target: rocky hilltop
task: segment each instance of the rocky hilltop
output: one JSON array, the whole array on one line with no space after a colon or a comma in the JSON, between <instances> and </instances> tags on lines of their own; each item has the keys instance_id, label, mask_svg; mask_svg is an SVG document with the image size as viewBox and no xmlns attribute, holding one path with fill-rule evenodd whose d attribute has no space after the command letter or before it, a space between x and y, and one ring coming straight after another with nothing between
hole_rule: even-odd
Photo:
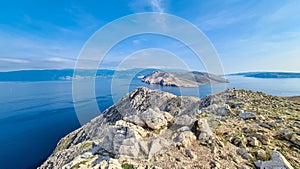
<instances>
[{"instance_id":1,"label":"rocky hilltop","mask_svg":"<svg viewBox=\"0 0 300 169\"><path fill-rule=\"evenodd\" d=\"M41 165L39 169L60 168L70 169L83 168L104 169L111 168L130 169L137 168L141 169L176 168L236 168L240 169L255 168L300 168L300 101L291 101L285 98L267 95L263 93L243 90L228 89L224 92L208 96L202 99L191 97L183 97L164 92L156 91L142 87L134 90L95 119L61 139L52 155Z\"/></svg>"},{"instance_id":2,"label":"rocky hilltop","mask_svg":"<svg viewBox=\"0 0 300 169\"><path fill-rule=\"evenodd\" d=\"M156 71L152 73L145 76L141 78L142 81L149 84L159 84L165 86L189 87L197 87L204 84L221 83L225 83L229 82L226 79L216 75L211 74L204 72L199 72L195 71L189 72L168 72Z\"/></svg>"}]
</instances>

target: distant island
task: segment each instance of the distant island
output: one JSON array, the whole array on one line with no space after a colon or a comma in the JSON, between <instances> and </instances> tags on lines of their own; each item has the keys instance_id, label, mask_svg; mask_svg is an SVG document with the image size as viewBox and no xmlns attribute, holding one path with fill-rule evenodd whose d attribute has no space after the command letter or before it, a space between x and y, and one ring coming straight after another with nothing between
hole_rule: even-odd
<instances>
[{"instance_id":1,"label":"distant island","mask_svg":"<svg viewBox=\"0 0 300 169\"><path fill-rule=\"evenodd\" d=\"M288 72L246 72L242 73L239 73L229 74L229 76L242 76L246 77L263 78L300 78L300 73Z\"/></svg>"},{"instance_id":2,"label":"distant island","mask_svg":"<svg viewBox=\"0 0 300 169\"><path fill-rule=\"evenodd\" d=\"M186 87L197 87L204 84L221 83L226 83L229 81L228 80L220 76L219 76L204 72L199 72L195 71L189 72L171 72L155 71L141 78L142 81L149 84L159 84L163 86L167 86Z\"/></svg>"},{"instance_id":3,"label":"distant island","mask_svg":"<svg viewBox=\"0 0 300 169\"><path fill-rule=\"evenodd\" d=\"M6 72L0 72L0 81L59 81L72 80L74 71L73 69L63 69L61 70L22 70ZM76 79L81 79L93 77L104 76L111 76L113 75L115 71L113 70L108 70L102 69L104 70L97 70L97 72L95 76L92 70L77 70L77 74Z\"/></svg>"}]
</instances>

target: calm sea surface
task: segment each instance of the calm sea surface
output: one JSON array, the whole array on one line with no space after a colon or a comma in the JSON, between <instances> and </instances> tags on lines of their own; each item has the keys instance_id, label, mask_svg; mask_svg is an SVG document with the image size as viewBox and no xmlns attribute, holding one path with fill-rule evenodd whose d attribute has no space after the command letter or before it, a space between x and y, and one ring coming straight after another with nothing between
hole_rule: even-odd
<instances>
[{"instance_id":1,"label":"calm sea surface","mask_svg":"<svg viewBox=\"0 0 300 169\"><path fill-rule=\"evenodd\" d=\"M43 162L52 152L60 138L79 127L80 125L74 109L72 97L72 81L45 81L43 82L0 82L0 168L6 169L35 168ZM249 78L237 76L232 76L228 77L230 82L224 86L223 84L207 85L196 88L161 87L156 85L149 85L142 83L139 79L135 78L129 84L125 79L118 81L118 85L111 90L111 78L108 77L104 78L96 79L96 97L100 110L103 111L114 103L113 98L118 99L124 96L128 91L128 86L130 91L139 86L144 86L154 89L158 89L180 95L190 95L198 97L203 97L209 94L222 91L226 88L246 89L264 92L268 94L283 96L291 96L300 95L300 79L267 79ZM89 118L91 118L96 115L90 115Z\"/></svg>"}]
</instances>

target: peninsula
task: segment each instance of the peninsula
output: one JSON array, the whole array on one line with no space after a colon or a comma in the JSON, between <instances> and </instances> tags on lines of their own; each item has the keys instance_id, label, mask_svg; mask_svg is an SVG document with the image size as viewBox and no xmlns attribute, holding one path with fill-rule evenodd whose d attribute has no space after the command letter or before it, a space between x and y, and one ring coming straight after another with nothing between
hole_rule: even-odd
<instances>
[{"instance_id":1,"label":"peninsula","mask_svg":"<svg viewBox=\"0 0 300 169\"><path fill-rule=\"evenodd\" d=\"M149 84L158 84L164 86L188 87L197 87L204 84L222 83L226 83L229 81L228 80L220 76L219 76L204 72L199 72L195 71L189 72L170 72L156 71L154 72L149 74L141 78L142 81Z\"/></svg>"}]
</instances>

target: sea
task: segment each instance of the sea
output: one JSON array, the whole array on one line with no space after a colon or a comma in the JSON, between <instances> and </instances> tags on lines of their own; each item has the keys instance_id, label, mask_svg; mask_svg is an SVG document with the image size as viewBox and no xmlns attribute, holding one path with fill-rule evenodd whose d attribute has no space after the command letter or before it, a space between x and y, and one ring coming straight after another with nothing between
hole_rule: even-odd
<instances>
[{"instance_id":1,"label":"sea","mask_svg":"<svg viewBox=\"0 0 300 169\"><path fill-rule=\"evenodd\" d=\"M70 132L78 128L82 125L78 119L74 107L74 102L72 96L72 81L68 80L58 80L54 81L20 81L0 82L0 169L26 169L37 168L52 152L60 139ZM197 88L164 87L157 85L151 85L143 83L137 76L130 79L119 80L116 84L112 85L112 77L108 76L95 79L95 94L99 109L102 112L127 93L140 86L144 86L153 89L165 91L178 95L188 95L202 98L210 94L222 91L227 88L245 89L264 92L268 94L280 96L300 96L300 78L290 78L280 79L282 78L267 79L237 76L228 76L229 83L225 84L218 84L204 85ZM89 120L97 115L89 115ZM84 83L84 78L81 82Z\"/></svg>"}]
</instances>

